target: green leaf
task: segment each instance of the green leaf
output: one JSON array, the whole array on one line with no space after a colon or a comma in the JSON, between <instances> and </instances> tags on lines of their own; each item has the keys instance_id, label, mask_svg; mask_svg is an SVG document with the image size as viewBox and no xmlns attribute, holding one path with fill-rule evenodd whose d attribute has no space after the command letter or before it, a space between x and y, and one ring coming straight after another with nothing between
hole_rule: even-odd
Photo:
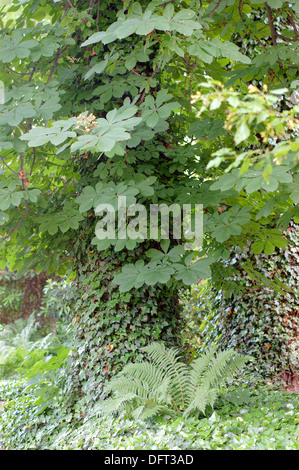
<instances>
[{"instance_id":1,"label":"green leaf","mask_svg":"<svg viewBox=\"0 0 299 470\"><path fill-rule=\"evenodd\" d=\"M284 0L267 0L267 2L270 8L272 8L277 9L282 7L284 2L282 1Z\"/></svg>"},{"instance_id":2,"label":"green leaf","mask_svg":"<svg viewBox=\"0 0 299 470\"><path fill-rule=\"evenodd\" d=\"M252 251L254 254L258 254L262 252L264 248L265 244L265 241L263 240L256 240L251 246Z\"/></svg>"},{"instance_id":3,"label":"green leaf","mask_svg":"<svg viewBox=\"0 0 299 470\"><path fill-rule=\"evenodd\" d=\"M144 262L141 260L134 265L128 264L123 267L121 273L115 276L113 280L113 284L119 285L120 292L126 292L130 290L134 287L139 287L144 283L139 281L139 277L143 267L144 267Z\"/></svg>"},{"instance_id":4,"label":"green leaf","mask_svg":"<svg viewBox=\"0 0 299 470\"><path fill-rule=\"evenodd\" d=\"M5 224L9 219L9 215L6 213L2 211L0 211L0 226Z\"/></svg>"},{"instance_id":5,"label":"green leaf","mask_svg":"<svg viewBox=\"0 0 299 470\"><path fill-rule=\"evenodd\" d=\"M272 211L274 207L275 203L275 199L274 198L270 198L266 203L260 210L257 214L256 216L256 220L258 220L262 217L268 217Z\"/></svg>"},{"instance_id":6,"label":"green leaf","mask_svg":"<svg viewBox=\"0 0 299 470\"><path fill-rule=\"evenodd\" d=\"M237 130L234 137L234 142L235 140L236 145L238 145L242 142L246 140L250 135L250 130L246 122L244 121L243 121L240 126L237 127Z\"/></svg>"}]
</instances>

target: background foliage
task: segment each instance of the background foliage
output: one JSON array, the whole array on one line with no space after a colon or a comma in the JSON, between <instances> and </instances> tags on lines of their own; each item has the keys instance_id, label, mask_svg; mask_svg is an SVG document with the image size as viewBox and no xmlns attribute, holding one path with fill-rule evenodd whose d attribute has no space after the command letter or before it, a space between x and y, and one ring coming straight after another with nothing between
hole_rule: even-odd
<instances>
[{"instance_id":1,"label":"background foliage","mask_svg":"<svg viewBox=\"0 0 299 470\"><path fill-rule=\"evenodd\" d=\"M295 310L295 236L283 233L298 222L298 2L247 0L144 2L93 0L15 0L1 4L0 78L4 86L4 101L0 106L0 267L22 276L29 273L65 276L76 288L54 284L46 294L40 311L55 318L47 330L41 330L38 321L24 325L6 338L6 327L1 333L3 339L1 357L4 373L17 379L1 382L4 405L0 419L1 438L7 447L36 448L162 447L231 448L297 448L297 403L292 395L285 405L285 395L265 389L252 378L247 379L250 389L232 384L223 393L215 413L200 421L168 421L164 416L137 429L131 421L103 421L92 406L104 397L103 385L130 360L142 359L141 347L156 339L183 345L189 353L187 360L194 358L201 347L220 338L226 344L249 349L258 359L259 373L269 359L268 371L289 364L288 349L298 326ZM119 196L126 196L128 204L203 204L205 234L202 246L187 252L181 239L164 240L161 233L153 240L136 239L102 240L95 236L100 227L96 207L108 202L118 209ZM181 324L180 292L201 280L199 293L206 302L200 305L200 312L208 312L199 325L191 310L189 328ZM24 341L22 350L8 343ZM63 294L54 300L52 287ZM30 330L39 336L29 337Z\"/></svg>"}]
</instances>

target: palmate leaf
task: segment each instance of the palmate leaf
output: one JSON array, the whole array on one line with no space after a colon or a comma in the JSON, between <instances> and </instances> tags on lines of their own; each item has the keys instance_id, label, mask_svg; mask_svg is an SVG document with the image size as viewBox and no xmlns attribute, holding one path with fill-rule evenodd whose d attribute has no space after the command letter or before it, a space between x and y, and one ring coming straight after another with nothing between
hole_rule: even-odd
<instances>
[{"instance_id":1,"label":"palmate leaf","mask_svg":"<svg viewBox=\"0 0 299 470\"><path fill-rule=\"evenodd\" d=\"M109 26L106 31L100 31L93 34L85 41L83 42L82 47L101 42L105 44L111 43L117 39L123 39L134 34L145 36L149 34L154 30L163 31L175 31L185 36L191 36L195 30L201 29L201 24L193 19L196 15L196 13L189 9L182 9L172 17L174 10L167 9L166 14L162 16L154 13L149 9L143 10L140 4L136 2L132 6L133 13L125 15Z\"/></svg>"}]
</instances>

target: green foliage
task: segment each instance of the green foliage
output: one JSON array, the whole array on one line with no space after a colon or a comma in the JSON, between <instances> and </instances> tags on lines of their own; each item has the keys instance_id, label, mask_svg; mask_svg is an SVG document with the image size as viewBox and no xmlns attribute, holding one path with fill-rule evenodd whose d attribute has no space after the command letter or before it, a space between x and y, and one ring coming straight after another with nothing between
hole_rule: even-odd
<instances>
[{"instance_id":1,"label":"green foliage","mask_svg":"<svg viewBox=\"0 0 299 470\"><path fill-rule=\"evenodd\" d=\"M57 281L56 280L48 279L43 289L43 296L41 304L39 311L39 316L46 318L56 319L56 322L62 321L66 323L67 321L71 321L71 310L70 305L75 294L75 287L73 283L65 279ZM56 323L55 329L60 326Z\"/></svg>"},{"instance_id":2,"label":"green foliage","mask_svg":"<svg viewBox=\"0 0 299 470\"><path fill-rule=\"evenodd\" d=\"M185 261L189 254L149 262L145 255L136 263L123 263L122 274L114 273L122 291L157 285L158 281L169 285L190 285L213 274L226 255L228 246L242 247L247 239L254 240L263 226L263 216L269 221L267 243L257 241L256 250L267 253L282 243L279 224L297 217L298 112L298 106L293 104L297 75L298 49L295 25L298 12L294 3L274 1L267 5L249 1L241 10L236 1L221 3L202 2L161 4L157 2L102 4L90 6L88 2L67 2L65 16L62 2L28 2L17 5L10 2L4 7L0 80L5 84L5 101L0 106L0 138L1 146L0 205L3 234L1 249L11 268L26 272L29 268L64 274L72 270L72 243L82 226L88 223L98 204L116 202L119 195L127 195L130 203L191 203L203 203L205 214L205 236L201 252L193 253L205 266ZM120 254L141 244L143 240L100 240L95 236L97 219L94 215L94 245L99 254L111 246ZM154 248L162 252L162 240L158 237ZM151 182L146 188L140 183L149 178ZM222 14L225 18L225 28L221 22ZM279 4L279 17L274 16ZM23 20L30 25L24 28Z\"/></svg>"},{"instance_id":3,"label":"green foliage","mask_svg":"<svg viewBox=\"0 0 299 470\"><path fill-rule=\"evenodd\" d=\"M43 370L46 371L54 363L63 356L65 358L65 352L70 350L61 346L61 340L58 335L51 333L45 336L34 314L27 319L21 318L5 326L1 326L0 333L0 369L1 377L24 377L25 374L35 375ZM61 360L58 365L61 365Z\"/></svg>"},{"instance_id":4,"label":"green foliage","mask_svg":"<svg viewBox=\"0 0 299 470\"><path fill-rule=\"evenodd\" d=\"M0 54L0 78L5 88L0 110L0 178L1 266L22 274L32 270L76 278L78 292L71 300L75 338L71 369L74 387L80 386L85 404L101 396L103 384L130 360L143 358L139 349L153 339L164 340L170 346L178 342L179 314L178 293L206 277L229 286L235 266L229 263L230 253L241 251L251 242L255 255L271 254L287 245L282 233L291 221L298 221L298 110L296 89L298 80L297 3L272 0L267 3L251 0L241 5L240 1L140 2L74 0L62 1L30 0L4 3L1 19ZM116 208L120 195L126 195L128 204L141 203L148 209L151 204L202 204L204 215L204 239L201 247L183 253L185 238L176 241L172 233L167 247L160 233L154 240L108 239L102 240L97 237L99 217L95 210L99 203L111 203ZM251 278L283 294L289 291L285 280L270 276L245 260L243 267Z\"/></svg>"},{"instance_id":5,"label":"green foliage","mask_svg":"<svg viewBox=\"0 0 299 470\"><path fill-rule=\"evenodd\" d=\"M288 245L281 248L276 248L273 254L269 255L254 252L255 243L249 245L242 251L231 253L228 263L237 266L238 270L232 271L231 277L224 282L220 277L213 282L209 281L193 287L191 298L185 303L185 317L189 325L187 332L190 343L194 346L194 336L197 340L201 350L217 341L224 348L233 348L245 354L249 354L255 358L254 369L266 376L276 376L286 369L298 370L299 364L295 352L298 348L298 273L296 269L298 262L298 231L296 225L290 224L287 236L291 241ZM272 288L271 282L274 277L289 287L291 291L278 293ZM267 273L268 286L260 282L259 274Z\"/></svg>"},{"instance_id":6,"label":"green foliage","mask_svg":"<svg viewBox=\"0 0 299 470\"><path fill-rule=\"evenodd\" d=\"M163 343L153 343L145 348L151 361L132 364L128 364L117 376L111 379L105 389L110 392L116 392L114 396L106 400L97 407L98 411L108 414L124 411L126 415L132 416L136 419L144 419L152 416L164 414L181 414L185 417L200 413L206 414L208 407L213 407L219 393L219 387L225 380L238 372L250 358L249 356L241 356L230 350L216 354L216 347L213 347L196 359L188 366L181 361L175 348L166 349Z\"/></svg>"},{"instance_id":7,"label":"green foliage","mask_svg":"<svg viewBox=\"0 0 299 470\"><path fill-rule=\"evenodd\" d=\"M11 274L6 272L2 272L0 276L0 314L2 321L6 319L6 317L15 317L18 313L20 309L22 301L24 297L24 293L21 288L21 286L16 285L12 278Z\"/></svg>"},{"instance_id":8,"label":"green foliage","mask_svg":"<svg viewBox=\"0 0 299 470\"><path fill-rule=\"evenodd\" d=\"M51 351L52 354L45 357L44 354L29 367L27 365L27 371L23 371L23 377L27 379L26 389L34 387L34 394L36 398L33 405L38 406L37 412L40 413L49 407L53 406L53 402L57 401L58 397L61 397L65 382L65 368L70 349L64 346L60 346Z\"/></svg>"},{"instance_id":9,"label":"green foliage","mask_svg":"<svg viewBox=\"0 0 299 470\"><path fill-rule=\"evenodd\" d=\"M8 288L4 286L0 286L0 291L1 305L4 311L9 309L14 311L17 312L19 308L24 294L21 292L16 290L8 289Z\"/></svg>"},{"instance_id":10,"label":"green foliage","mask_svg":"<svg viewBox=\"0 0 299 470\"><path fill-rule=\"evenodd\" d=\"M38 414L33 391L28 389L24 391L25 381L13 381L1 380L0 385L0 394L2 402L0 414L0 448L10 450L43 449L56 450L178 450L298 450L298 421L299 417L298 400L297 395L271 389L260 382L248 384L248 388L241 388L252 398L245 403L232 403L228 400L218 402L213 413L200 419L194 417L186 418L180 416L149 419L143 422L129 419L98 416L93 409L82 409L82 413L88 411L84 420L80 422L73 419L62 400L54 407ZM228 393L239 393L236 387ZM230 398L229 394L224 396Z\"/></svg>"}]
</instances>

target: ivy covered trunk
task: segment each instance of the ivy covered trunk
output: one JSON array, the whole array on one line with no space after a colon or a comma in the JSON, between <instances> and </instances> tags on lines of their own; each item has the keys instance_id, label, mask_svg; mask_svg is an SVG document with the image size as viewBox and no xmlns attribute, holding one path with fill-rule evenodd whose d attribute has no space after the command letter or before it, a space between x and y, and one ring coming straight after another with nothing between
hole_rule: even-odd
<instances>
[{"instance_id":1,"label":"ivy covered trunk","mask_svg":"<svg viewBox=\"0 0 299 470\"><path fill-rule=\"evenodd\" d=\"M103 386L113 374L120 371L124 365L131 361L142 360L144 356L143 347L148 345L151 341L160 340L164 341L167 346L179 346L180 320L181 307L178 290L170 289L163 285L148 286L138 289L133 289L124 294L111 282L124 263L142 258L148 247L141 245L135 251L128 251L120 256L112 250L107 250L101 253L95 252L90 242L91 228L85 227L81 232L76 253L77 279L76 302L72 305L73 311L73 321L76 351L73 356L71 371L75 392L94 400L103 397Z\"/></svg>"},{"instance_id":2,"label":"ivy covered trunk","mask_svg":"<svg viewBox=\"0 0 299 470\"><path fill-rule=\"evenodd\" d=\"M223 347L232 347L244 353L252 355L255 359L254 367L265 376L280 376L288 384L298 380L299 368L299 293L298 288L299 274L298 270L299 260L298 226L291 224L287 233L290 243L287 247L278 249L270 256L263 253L254 256L249 246L243 251L235 254L232 261L235 267L238 266L238 273L232 277L231 292L227 298L223 290L218 291L214 289L212 306L214 325L212 329L210 324L207 329L210 340L218 339ZM260 282L255 276L254 280L248 270L243 269L245 262L249 262L258 272L267 277L270 283L275 277L289 287L290 291L280 293Z\"/></svg>"}]
</instances>

